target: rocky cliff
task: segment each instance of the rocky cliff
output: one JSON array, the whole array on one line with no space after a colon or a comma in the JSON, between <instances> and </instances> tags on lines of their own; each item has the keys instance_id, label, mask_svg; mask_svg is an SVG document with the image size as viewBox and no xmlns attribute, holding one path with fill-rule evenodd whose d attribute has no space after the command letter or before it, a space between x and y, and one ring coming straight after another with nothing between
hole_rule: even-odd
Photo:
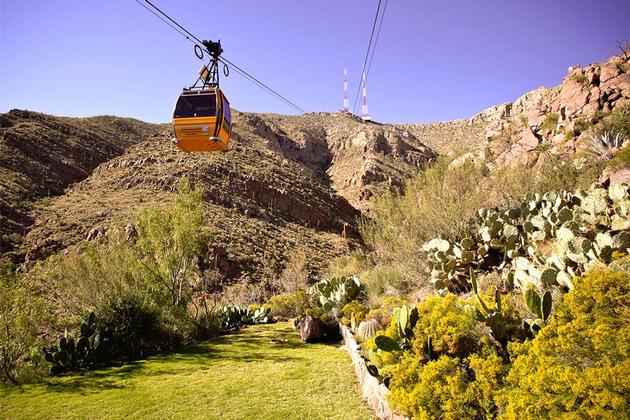
<instances>
[{"instance_id":1,"label":"rocky cliff","mask_svg":"<svg viewBox=\"0 0 630 420\"><path fill-rule=\"evenodd\" d=\"M608 62L593 64L586 67L574 66L570 67L567 75L559 86L552 88L539 88L520 97L512 103L502 104L489 118L490 122L485 133L485 141L481 143L477 151L477 157L493 160L499 164L508 164L515 162L531 164L537 159L540 151L549 151L570 158L588 147L592 133L592 127L604 116L617 107L630 102L630 58L622 55L613 57Z\"/></svg>"}]
</instances>

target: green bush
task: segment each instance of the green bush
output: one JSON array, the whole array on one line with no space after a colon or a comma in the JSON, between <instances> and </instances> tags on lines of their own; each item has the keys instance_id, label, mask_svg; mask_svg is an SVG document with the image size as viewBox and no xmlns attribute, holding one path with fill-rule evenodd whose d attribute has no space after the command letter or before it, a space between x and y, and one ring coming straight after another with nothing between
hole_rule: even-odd
<instances>
[{"instance_id":1,"label":"green bush","mask_svg":"<svg viewBox=\"0 0 630 420\"><path fill-rule=\"evenodd\" d=\"M358 300L355 299L348 303L341 309L341 313L342 317L341 320L344 325L349 326L357 327L359 323L365 319L368 310L366 306Z\"/></svg>"},{"instance_id":2,"label":"green bush","mask_svg":"<svg viewBox=\"0 0 630 420\"><path fill-rule=\"evenodd\" d=\"M591 127L591 123L586 117L582 116L581 116L576 119L575 120L574 125L574 129L576 136L587 130Z\"/></svg>"},{"instance_id":3,"label":"green bush","mask_svg":"<svg viewBox=\"0 0 630 420\"><path fill-rule=\"evenodd\" d=\"M607 132L618 133L626 138L630 138L630 104L624 104L616 107L612 112L601 119L595 127L596 131L596 134L600 135Z\"/></svg>"},{"instance_id":4,"label":"green bush","mask_svg":"<svg viewBox=\"0 0 630 420\"><path fill-rule=\"evenodd\" d=\"M198 264L205 238L203 230L203 191L183 189L176 194L172 203L144 210L135 221L137 235L129 237L120 227L111 229L106 238L100 242L91 242L65 255L59 255L49 259L43 268L43 287L62 304L61 310L67 313L76 314L94 311L99 321L99 336L109 341L111 358L135 358L171 347L181 342L214 335L217 322L215 311L206 302L209 291L205 290ZM70 317L62 328L74 329L75 325Z\"/></svg>"},{"instance_id":5,"label":"green bush","mask_svg":"<svg viewBox=\"0 0 630 420\"><path fill-rule=\"evenodd\" d=\"M603 168L602 162L589 156L579 161L569 161L559 156L552 154L546 154L543 159L539 159L535 166L529 166L522 164L515 164L498 168L491 177L492 199L492 204L496 206L509 207L519 204L527 194L531 194L543 191L574 190L578 188L587 188L596 181Z\"/></svg>"},{"instance_id":6,"label":"green bush","mask_svg":"<svg viewBox=\"0 0 630 420\"><path fill-rule=\"evenodd\" d=\"M505 409L505 418L521 418L562 417L568 414L575 418L623 418L630 410L628 399L630 392L630 314L630 275L626 272L599 269L590 271L583 276L574 279L575 288L563 298L551 323L532 340L522 345L511 345L514 364L506 379L508 386L498 395L497 402Z\"/></svg>"},{"instance_id":7,"label":"green bush","mask_svg":"<svg viewBox=\"0 0 630 420\"><path fill-rule=\"evenodd\" d=\"M21 277L16 274L13 265L0 259L0 383L16 385L27 382L44 374L46 370L42 355L38 347L40 343L38 336L39 328L44 320L49 317L44 299L38 295L35 288L27 277Z\"/></svg>"},{"instance_id":8,"label":"green bush","mask_svg":"<svg viewBox=\"0 0 630 420\"><path fill-rule=\"evenodd\" d=\"M615 170L622 169L622 168L630 166L630 145L620 149L614 156L611 160L607 162L606 167Z\"/></svg>"},{"instance_id":9,"label":"green bush","mask_svg":"<svg viewBox=\"0 0 630 420\"><path fill-rule=\"evenodd\" d=\"M542 123L541 128L544 131L549 132L555 129L559 120L560 116L559 114L555 113L548 113L550 114L546 114Z\"/></svg>"},{"instance_id":10,"label":"green bush","mask_svg":"<svg viewBox=\"0 0 630 420\"><path fill-rule=\"evenodd\" d=\"M269 304L271 308L271 315L275 318L282 319L286 319L298 317L304 315L309 306L309 301L305 291L303 290L299 290L292 294L283 294L270 297Z\"/></svg>"},{"instance_id":11,"label":"green bush","mask_svg":"<svg viewBox=\"0 0 630 420\"><path fill-rule=\"evenodd\" d=\"M370 310L365 318L370 319L374 319L378 321L381 326L386 326L390 325L392 318L392 314L394 309L408 303L406 300L402 299L397 296L388 296L383 299L379 307Z\"/></svg>"},{"instance_id":12,"label":"green bush","mask_svg":"<svg viewBox=\"0 0 630 420\"><path fill-rule=\"evenodd\" d=\"M407 182L404 195L386 194L374 200L371 209L370 220L362 222L361 229L365 241L375 253L379 263L395 265L408 282L421 282L424 277L423 260L418 257L418 248L427 240L436 236L455 238L459 231L478 208L487 203L488 195L484 180L484 168L468 161L456 166L450 166L450 160L441 158L425 171L414 176Z\"/></svg>"},{"instance_id":13,"label":"green bush","mask_svg":"<svg viewBox=\"0 0 630 420\"><path fill-rule=\"evenodd\" d=\"M398 295L404 295L409 292L411 286L399 268L392 264L379 264L366 270L360 274L361 281L365 284L367 296L369 303L374 306L380 306L384 300L389 296Z\"/></svg>"},{"instance_id":14,"label":"green bush","mask_svg":"<svg viewBox=\"0 0 630 420\"><path fill-rule=\"evenodd\" d=\"M589 78L583 73L576 73L572 75L572 79L576 82L582 84Z\"/></svg>"},{"instance_id":15,"label":"green bush","mask_svg":"<svg viewBox=\"0 0 630 420\"><path fill-rule=\"evenodd\" d=\"M405 345L397 320L404 307L395 310L393 320L387 329L366 342L370 361L378 368L378 373L388 385L390 392L388 399L392 407L414 418L492 418L497 410L493 397L501 387L509 366L497 352L495 342L490 338L484 325L470 316L462 300L451 294L443 297L435 296L429 297L417 306L417 315L409 318L410 325L414 323L411 347ZM386 351L379 340L383 335L399 344Z\"/></svg>"},{"instance_id":16,"label":"green bush","mask_svg":"<svg viewBox=\"0 0 630 420\"><path fill-rule=\"evenodd\" d=\"M101 360L124 358L140 358L156 352L169 350L180 344L184 338L189 338L182 334L177 334L176 329L169 325L165 325L156 312L146 307L140 302L132 298L113 301L106 307L100 310L101 316L97 321L99 337L107 354L101 356Z\"/></svg>"}]
</instances>

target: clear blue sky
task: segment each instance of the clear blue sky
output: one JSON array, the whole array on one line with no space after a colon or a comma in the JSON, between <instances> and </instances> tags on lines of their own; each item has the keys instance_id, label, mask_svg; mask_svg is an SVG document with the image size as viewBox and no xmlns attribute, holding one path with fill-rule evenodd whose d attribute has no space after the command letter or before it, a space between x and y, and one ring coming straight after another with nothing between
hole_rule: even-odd
<instances>
[{"instance_id":1,"label":"clear blue sky","mask_svg":"<svg viewBox=\"0 0 630 420\"><path fill-rule=\"evenodd\" d=\"M514 99L531 89L559 84L570 65L597 62L612 56L616 40L630 39L630 1L626 0L458 0L390 0L367 84L370 112L375 119L385 122L421 122L470 117L483 108ZM134 117L151 122L169 122L172 106L181 88L193 83L201 62L194 56L191 44L132 0L0 0L0 113L17 107L59 115L83 116L109 114ZM226 1L198 0L155 0L156 4L202 39L221 39L227 57L308 111L336 111L342 107L343 65L349 68L351 106L353 101L378 0L238 0ZM234 108L244 111L296 113L234 72L221 82Z\"/></svg>"}]
</instances>

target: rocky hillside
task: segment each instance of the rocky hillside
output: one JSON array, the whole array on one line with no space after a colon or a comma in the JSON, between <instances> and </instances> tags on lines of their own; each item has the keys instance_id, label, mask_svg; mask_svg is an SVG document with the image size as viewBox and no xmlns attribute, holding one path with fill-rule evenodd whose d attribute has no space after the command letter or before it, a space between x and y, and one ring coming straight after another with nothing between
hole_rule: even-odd
<instances>
[{"instance_id":1,"label":"rocky hillside","mask_svg":"<svg viewBox=\"0 0 630 420\"><path fill-rule=\"evenodd\" d=\"M157 132L159 127L132 119L103 116L92 118L72 118L56 117L28 111L14 110L0 116L0 253L8 250L19 242L19 238L33 221L30 211L32 203L41 198L61 195L66 187L88 177L94 168L103 162L122 154L127 147Z\"/></svg>"},{"instance_id":2,"label":"rocky hillside","mask_svg":"<svg viewBox=\"0 0 630 420\"><path fill-rule=\"evenodd\" d=\"M429 162L437 157L436 153L422 142L405 127L383 124L367 124L352 115L344 113L313 113L292 117L273 114L259 115L250 114L244 115L248 132L264 138L266 147L289 160L297 162L309 170L311 174L325 184L329 185L357 208L364 211L368 209L368 200L376 193L385 189L400 189L408 175L422 168Z\"/></svg>"},{"instance_id":3,"label":"rocky hillside","mask_svg":"<svg viewBox=\"0 0 630 420\"><path fill-rule=\"evenodd\" d=\"M413 124L401 125L400 127L405 129L421 140L440 155L447 155L454 152L457 153L477 148L486 140L485 135L488 128L496 119L494 115L494 108L490 108L477 115L470 119L462 119L421 124Z\"/></svg>"},{"instance_id":4,"label":"rocky hillside","mask_svg":"<svg viewBox=\"0 0 630 420\"><path fill-rule=\"evenodd\" d=\"M541 87L525 94L515 100L486 109L469 119L399 126L411 133L438 153L446 155L452 152L467 152L479 160L488 159L504 164L512 162L533 163L541 149L548 150L570 157L586 147L590 140L590 128L603 116L619 105L630 102L630 56L613 56L606 62L593 64L585 67L571 66L561 84L552 88Z\"/></svg>"},{"instance_id":5,"label":"rocky hillside","mask_svg":"<svg viewBox=\"0 0 630 420\"><path fill-rule=\"evenodd\" d=\"M72 185L59 197L37 201L36 206L24 208L28 233L17 253L19 258L28 261L38 260L85 240L90 240L107 233L114 223L128 224L138 212L150 205L166 202L181 181L201 185L207 190L208 224L214 229L208 257L227 278L252 278L269 269L279 272L293 250L302 249L309 255L311 271L318 272L329 258L343 253L358 242L357 222L371 194L382 189L400 187L406 177L435 157L435 153L406 130L392 126L368 124L344 114L312 114L296 117L235 112L235 125L232 148L227 154L185 154L170 144L171 132L168 127L147 125L147 134L119 139L118 148L94 167L85 166L82 177L69 177L63 186ZM36 117L61 126L65 119L13 110L8 116L22 114ZM60 185L55 193L64 192ZM44 170L43 176L52 176Z\"/></svg>"},{"instance_id":6,"label":"rocky hillside","mask_svg":"<svg viewBox=\"0 0 630 420\"><path fill-rule=\"evenodd\" d=\"M621 55L613 57L606 62L590 65L586 67L574 66L570 67L567 75L559 86L552 88L541 87L522 96L512 103L503 104L486 113L489 123L485 135L485 139L476 152L477 157L494 161L498 164L508 164L512 162L534 163L541 151L550 151L570 158L588 147L593 127L604 116L618 106L630 103L630 57Z\"/></svg>"}]
</instances>

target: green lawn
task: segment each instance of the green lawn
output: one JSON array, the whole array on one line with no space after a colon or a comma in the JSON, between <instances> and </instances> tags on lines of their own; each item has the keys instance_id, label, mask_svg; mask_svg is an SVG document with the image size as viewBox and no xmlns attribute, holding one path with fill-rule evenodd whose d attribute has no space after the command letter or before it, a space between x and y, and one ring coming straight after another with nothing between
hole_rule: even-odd
<instances>
[{"instance_id":1,"label":"green lawn","mask_svg":"<svg viewBox=\"0 0 630 420\"><path fill-rule=\"evenodd\" d=\"M274 419L317 418L371 418L372 414L360 398L359 384L354 374L349 356L336 345L302 344L288 323L248 327L239 333L222 337L172 354L157 356L125 366L90 372L84 375L48 379L45 383L25 386L21 389L0 390L0 418L120 418L129 417L160 418L218 418L225 419L262 418ZM272 338L286 338L290 340L288 344L271 344Z\"/></svg>"}]
</instances>

